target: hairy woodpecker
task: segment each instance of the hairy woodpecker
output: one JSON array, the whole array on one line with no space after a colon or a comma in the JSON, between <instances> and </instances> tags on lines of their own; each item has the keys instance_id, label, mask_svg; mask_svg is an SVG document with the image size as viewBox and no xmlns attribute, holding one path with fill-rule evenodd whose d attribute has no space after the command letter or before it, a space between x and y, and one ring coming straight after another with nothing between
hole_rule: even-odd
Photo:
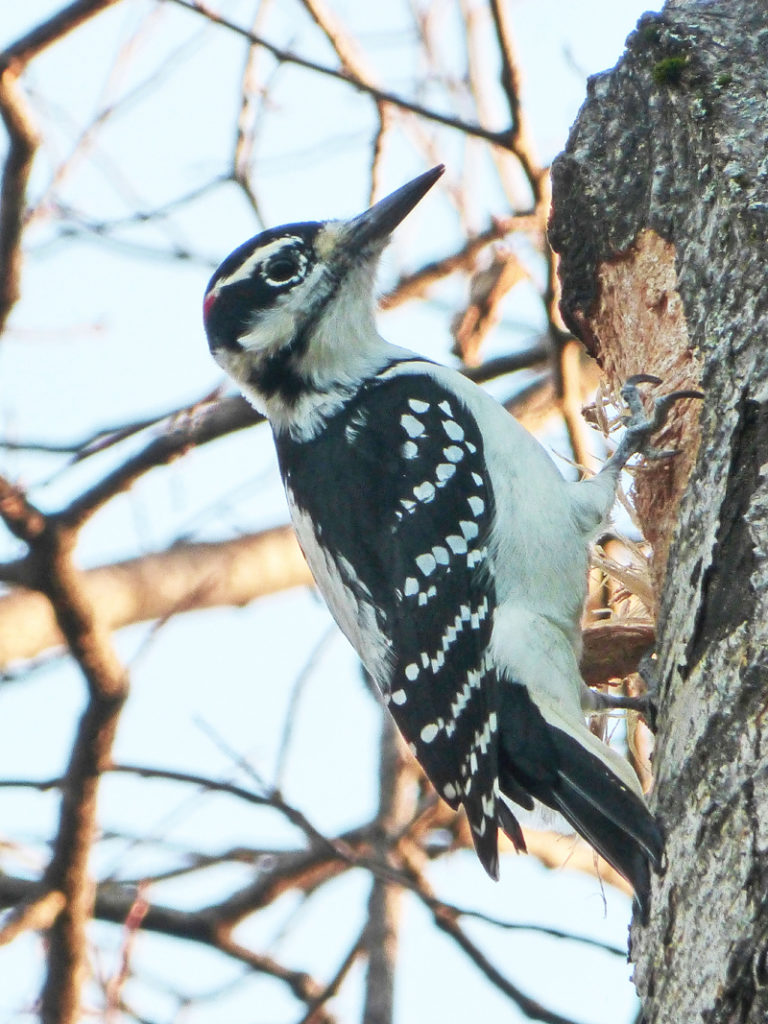
<instances>
[{"instance_id":1,"label":"hairy woodpecker","mask_svg":"<svg viewBox=\"0 0 768 1024\"><path fill-rule=\"evenodd\" d=\"M375 330L373 292L377 263L391 233L444 172L442 165L414 179L353 220L290 224L262 232L236 249L213 274L204 297L204 324L213 357L271 424L293 523L314 578L336 620L377 684L397 724L437 791L454 808L465 807L478 856L489 875L498 877L497 828L501 827L520 851L526 845L512 805L533 809L535 799L558 811L632 884L643 914L648 908L651 866L659 869L664 841L628 763L587 730L583 709L592 703L579 671L581 617L586 593L589 542L612 507L618 474L631 454L649 450L650 435L662 425L670 403L690 393L678 393L659 400L647 421L633 381L624 389L634 415L619 447L598 475L578 483L565 481L542 446L488 394L460 374L383 340Z\"/></svg>"}]
</instances>

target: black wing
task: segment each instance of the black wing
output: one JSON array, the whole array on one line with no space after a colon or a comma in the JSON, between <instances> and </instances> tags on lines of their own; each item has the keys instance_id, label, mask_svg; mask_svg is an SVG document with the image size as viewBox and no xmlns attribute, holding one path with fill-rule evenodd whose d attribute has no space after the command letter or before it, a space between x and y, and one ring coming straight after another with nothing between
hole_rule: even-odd
<instances>
[{"instance_id":1,"label":"black wing","mask_svg":"<svg viewBox=\"0 0 768 1024\"><path fill-rule=\"evenodd\" d=\"M356 607L338 615L338 586L335 595L337 618L375 619L377 636L356 636L359 655L383 689L391 713L437 791L454 808L465 805L479 857L493 878L497 876L498 750L496 673L487 658L496 596L488 566L488 544L494 498L485 467L482 436L472 414L454 394L440 387L430 375L404 373L373 384L356 396L312 441L299 443L284 437L276 439L281 468L295 507L312 523L318 548L312 558L306 536L303 544L321 590L329 589L326 568L317 564L329 554L347 597ZM387 638L386 669L373 651L381 651L381 633Z\"/></svg>"}]
</instances>

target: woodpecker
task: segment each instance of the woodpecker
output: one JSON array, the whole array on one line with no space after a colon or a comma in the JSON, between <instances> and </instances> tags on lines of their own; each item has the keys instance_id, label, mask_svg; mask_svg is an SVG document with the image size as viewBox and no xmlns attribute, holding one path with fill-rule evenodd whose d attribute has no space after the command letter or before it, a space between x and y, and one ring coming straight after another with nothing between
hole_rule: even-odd
<instances>
[{"instance_id":1,"label":"woodpecker","mask_svg":"<svg viewBox=\"0 0 768 1024\"><path fill-rule=\"evenodd\" d=\"M204 296L204 323L212 356L271 425L292 521L315 581L334 618L369 671L407 742L440 796L454 809L464 806L478 857L491 878L498 878L498 827L521 852L526 846L514 806L533 809L535 799L556 810L632 884L643 916L650 899L650 869L661 866L663 837L628 762L589 731L583 713L596 703L580 674L581 618L586 593L589 545L613 504L619 472L633 453L650 452L650 437L662 425L672 402L694 393L678 392L658 400L646 419L636 377L624 387L632 416L618 449L596 476L577 483L565 481L542 446L487 393L459 373L383 340L376 330L373 295L377 265L391 234L444 172L442 165L417 177L352 220L296 223L264 231L235 250L213 274Z\"/></svg>"}]
</instances>

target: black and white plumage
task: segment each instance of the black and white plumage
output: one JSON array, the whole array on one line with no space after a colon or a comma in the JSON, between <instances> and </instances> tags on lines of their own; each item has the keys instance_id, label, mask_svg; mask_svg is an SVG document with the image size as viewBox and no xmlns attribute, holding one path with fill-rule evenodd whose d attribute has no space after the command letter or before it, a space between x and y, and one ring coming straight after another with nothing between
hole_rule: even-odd
<instances>
[{"instance_id":1,"label":"black and white plumage","mask_svg":"<svg viewBox=\"0 0 768 1024\"><path fill-rule=\"evenodd\" d=\"M511 805L533 808L534 798L557 811L631 882L644 913L650 894L650 866L660 867L663 839L628 763L587 730L582 707L590 704L579 670L580 620L585 597L589 541L611 509L619 471L630 455L645 448L667 409L660 404L652 422L636 418L622 445L600 474L579 484L565 482L542 447L486 393L456 372L384 342L375 329L372 295L377 262L391 232L439 178L439 167L412 181L352 221L295 224L263 232L232 253L212 276L204 299L204 319L212 354L270 421L294 525L316 582L332 613L373 677L405 738L438 792L452 807L466 810L478 856L493 878L498 875L497 830L501 826L519 850L526 847Z\"/></svg>"}]
</instances>

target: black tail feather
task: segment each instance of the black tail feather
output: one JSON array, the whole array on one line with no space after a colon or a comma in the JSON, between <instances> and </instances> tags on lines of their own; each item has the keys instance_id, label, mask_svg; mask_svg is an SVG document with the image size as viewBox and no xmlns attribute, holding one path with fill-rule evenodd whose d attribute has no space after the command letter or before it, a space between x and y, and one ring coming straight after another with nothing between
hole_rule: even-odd
<instances>
[{"instance_id":1,"label":"black tail feather","mask_svg":"<svg viewBox=\"0 0 768 1024\"><path fill-rule=\"evenodd\" d=\"M643 919L647 916L650 897L650 866L660 870L664 841L658 824L641 797L632 789L595 753L568 733L546 722L525 687L512 684L505 693L505 718L500 731L500 766L499 779L502 792L515 802L527 805L519 796L521 790L561 813L577 832L584 838L621 874L633 885Z\"/></svg>"},{"instance_id":2,"label":"black tail feather","mask_svg":"<svg viewBox=\"0 0 768 1024\"><path fill-rule=\"evenodd\" d=\"M495 882L499 880L498 837L497 828L492 826L491 821L478 806L466 800L464 804L476 853L481 863L488 874Z\"/></svg>"},{"instance_id":3,"label":"black tail feather","mask_svg":"<svg viewBox=\"0 0 768 1024\"><path fill-rule=\"evenodd\" d=\"M600 811L592 802L585 800L579 791L565 785L563 791L553 791L553 803L578 833L616 870L632 884L643 921L647 920L650 897L650 874L649 859L643 846L633 837Z\"/></svg>"},{"instance_id":4,"label":"black tail feather","mask_svg":"<svg viewBox=\"0 0 768 1024\"><path fill-rule=\"evenodd\" d=\"M664 842L658 824L641 797L621 780L603 761L572 737L558 729L550 727L550 732L559 757L558 774L561 784L557 789L560 803L565 803L576 814L579 807L592 807L592 814L613 824L620 832L633 839L656 869L660 869Z\"/></svg>"},{"instance_id":5,"label":"black tail feather","mask_svg":"<svg viewBox=\"0 0 768 1024\"><path fill-rule=\"evenodd\" d=\"M497 806L497 812L500 824L506 835L511 841L517 852L527 852L527 849L524 837L520 824L508 806L504 803L503 799L499 799Z\"/></svg>"}]
</instances>

